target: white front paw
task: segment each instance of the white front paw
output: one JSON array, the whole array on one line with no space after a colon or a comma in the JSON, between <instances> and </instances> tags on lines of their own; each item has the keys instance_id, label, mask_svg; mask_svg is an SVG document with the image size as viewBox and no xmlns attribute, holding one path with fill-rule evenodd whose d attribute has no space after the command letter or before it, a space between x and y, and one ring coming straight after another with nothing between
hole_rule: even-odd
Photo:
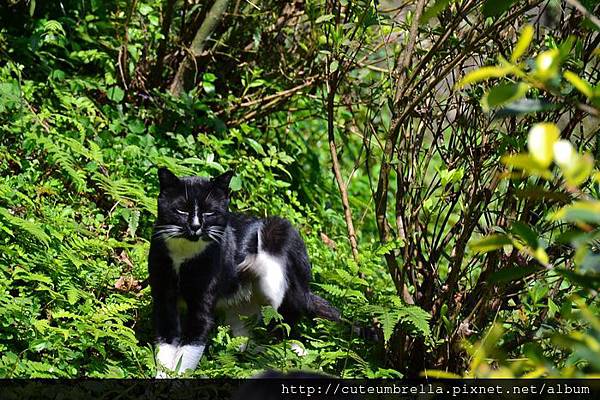
<instances>
[{"instance_id":1,"label":"white front paw","mask_svg":"<svg viewBox=\"0 0 600 400\"><path fill-rule=\"evenodd\" d=\"M156 379L162 379L169 378L165 370L174 370L175 365L175 361L178 350L177 343L169 344L171 343L159 343L157 347L156 359L157 369Z\"/></svg>"},{"instance_id":2,"label":"white front paw","mask_svg":"<svg viewBox=\"0 0 600 400\"><path fill-rule=\"evenodd\" d=\"M179 348L175 357L175 363L174 367L179 373L183 373L189 370L195 370L203 354L206 345L200 344L194 345L190 344L179 347Z\"/></svg>"},{"instance_id":3,"label":"white front paw","mask_svg":"<svg viewBox=\"0 0 600 400\"><path fill-rule=\"evenodd\" d=\"M244 352L248 349L249 345L249 340L248 338L244 338L246 339L238 345L237 344L238 351L243 353Z\"/></svg>"},{"instance_id":4,"label":"white front paw","mask_svg":"<svg viewBox=\"0 0 600 400\"><path fill-rule=\"evenodd\" d=\"M155 379L165 379L169 378L169 377L165 371L159 370L158 370L156 374Z\"/></svg>"}]
</instances>

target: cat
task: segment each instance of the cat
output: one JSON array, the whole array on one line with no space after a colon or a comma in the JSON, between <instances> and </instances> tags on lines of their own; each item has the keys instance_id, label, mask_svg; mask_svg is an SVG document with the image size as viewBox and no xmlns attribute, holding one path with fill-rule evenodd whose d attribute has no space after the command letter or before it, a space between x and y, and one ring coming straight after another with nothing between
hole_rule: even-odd
<instances>
[{"instance_id":1,"label":"cat","mask_svg":"<svg viewBox=\"0 0 600 400\"><path fill-rule=\"evenodd\" d=\"M334 321L340 321L340 313L325 300L310 291L311 267L304 243L299 233L287 220L277 217L260 219L229 211L230 193L229 184L234 172L228 171L211 179L193 176L179 178L166 168L159 168L158 173L160 190L158 198L158 211L150 246L148 267L153 307L153 317L157 346L158 378L166 377L165 370L178 371L195 370L204 352L208 336L215 322L216 310L223 310L234 336L248 336L244 323L246 317L257 316L262 305L270 305L284 317L284 321L291 326L303 316L320 317ZM187 311L179 310L181 300Z\"/></svg>"}]
</instances>

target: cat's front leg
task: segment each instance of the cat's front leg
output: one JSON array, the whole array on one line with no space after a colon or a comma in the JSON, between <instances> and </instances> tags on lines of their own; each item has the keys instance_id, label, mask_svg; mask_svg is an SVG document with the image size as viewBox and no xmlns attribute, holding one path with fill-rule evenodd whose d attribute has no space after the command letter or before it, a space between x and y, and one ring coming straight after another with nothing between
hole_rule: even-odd
<instances>
[{"instance_id":1,"label":"cat's front leg","mask_svg":"<svg viewBox=\"0 0 600 400\"><path fill-rule=\"evenodd\" d=\"M177 352L179 344L179 321L176 303L176 296L155 296L153 309L156 331L157 341L156 357L157 367L157 378L163 378L167 377L165 370L174 371Z\"/></svg>"},{"instance_id":2,"label":"cat's front leg","mask_svg":"<svg viewBox=\"0 0 600 400\"><path fill-rule=\"evenodd\" d=\"M176 304L176 300L166 296L162 298L158 297L154 297L154 315L157 337L156 357L157 367L157 378L163 378L167 377L165 370L174 371L177 352L180 340L179 337L179 323Z\"/></svg>"},{"instance_id":3,"label":"cat's front leg","mask_svg":"<svg viewBox=\"0 0 600 400\"><path fill-rule=\"evenodd\" d=\"M177 307L177 285L176 278L170 270L164 267L168 262L168 260L163 260L159 257L153 257L150 262L150 280L151 292L153 301L152 306L152 312L154 328L156 337L156 348L157 378L167 378L166 370L175 371L175 366L176 356L180 340L180 326L179 315ZM158 263L163 261L163 265Z\"/></svg>"},{"instance_id":4,"label":"cat's front leg","mask_svg":"<svg viewBox=\"0 0 600 400\"><path fill-rule=\"evenodd\" d=\"M206 346L208 335L214 325L214 315L215 295L214 290L209 287L201 296L196 293L188 295L184 295L188 309L183 328L182 335L182 340L176 356L176 369L179 373L183 373L189 370L195 370L204 352Z\"/></svg>"}]
</instances>

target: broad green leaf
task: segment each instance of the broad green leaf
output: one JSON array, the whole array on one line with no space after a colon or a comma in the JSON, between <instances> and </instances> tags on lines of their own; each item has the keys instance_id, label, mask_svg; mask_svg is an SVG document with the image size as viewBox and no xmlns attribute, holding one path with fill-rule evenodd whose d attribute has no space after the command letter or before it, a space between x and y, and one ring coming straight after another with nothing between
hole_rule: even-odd
<instances>
[{"instance_id":1,"label":"broad green leaf","mask_svg":"<svg viewBox=\"0 0 600 400\"><path fill-rule=\"evenodd\" d=\"M503 77L509 74L514 71L514 67L506 66L489 66L485 67L482 67L470 72L466 75L456 84L456 88L461 88L467 85L487 80L493 78L498 78Z\"/></svg>"},{"instance_id":2,"label":"broad green leaf","mask_svg":"<svg viewBox=\"0 0 600 400\"><path fill-rule=\"evenodd\" d=\"M485 0L482 8L482 12L485 17L490 17L497 16L508 10L516 0Z\"/></svg>"},{"instance_id":3,"label":"broad green leaf","mask_svg":"<svg viewBox=\"0 0 600 400\"><path fill-rule=\"evenodd\" d=\"M128 232L131 238L134 238L136 232L139 225L140 211L138 210L131 210L129 217L127 218L128 224Z\"/></svg>"},{"instance_id":4,"label":"broad green leaf","mask_svg":"<svg viewBox=\"0 0 600 400\"><path fill-rule=\"evenodd\" d=\"M457 0L436 0L434 4L430 7L424 11L419 22L421 24L425 24L432 18L438 15L442 11L448 7L448 5Z\"/></svg>"},{"instance_id":5,"label":"broad green leaf","mask_svg":"<svg viewBox=\"0 0 600 400\"><path fill-rule=\"evenodd\" d=\"M235 176L233 177L232 178L229 187L231 191L239 191L242 187L242 182L240 177L236 176Z\"/></svg>"},{"instance_id":6,"label":"broad green leaf","mask_svg":"<svg viewBox=\"0 0 600 400\"><path fill-rule=\"evenodd\" d=\"M593 88L589 83L582 79L576 74L568 70L563 73L564 78L568 81L579 91L588 98L592 98L594 95Z\"/></svg>"},{"instance_id":7,"label":"broad green leaf","mask_svg":"<svg viewBox=\"0 0 600 400\"><path fill-rule=\"evenodd\" d=\"M530 87L524 83L507 83L503 84L500 84L492 88L482 99L482 107L486 112L493 108L504 105L504 104L515 101L522 98L526 94Z\"/></svg>"},{"instance_id":8,"label":"broad green leaf","mask_svg":"<svg viewBox=\"0 0 600 400\"><path fill-rule=\"evenodd\" d=\"M527 266L518 266L512 267L504 268L491 274L489 278L489 282L494 283L501 283L513 281L521 279L525 277L533 274L539 271L541 267Z\"/></svg>"},{"instance_id":9,"label":"broad green leaf","mask_svg":"<svg viewBox=\"0 0 600 400\"><path fill-rule=\"evenodd\" d=\"M555 314L559 312L559 308L553 300L549 297L547 301L548 311L548 315L551 319L552 318L556 315Z\"/></svg>"},{"instance_id":10,"label":"broad green leaf","mask_svg":"<svg viewBox=\"0 0 600 400\"><path fill-rule=\"evenodd\" d=\"M600 224L600 202L596 201L579 201L562 208L550 216L550 219L555 220L563 220L566 222L577 223Z\"/></svg>"},{"instance_id":11,"label":"broad green leaf","mask_svg":"<svg viewBox=\"0 0 600 400\"><path fill-rule=\"evenodd\" d=\"M335 72L337 71L339 66L339 62L337 60L333 60L330 64L330 72Z\"/></svg>"},{"instance_id":12,"label":"broad green leaf","mask_svg":"<svg viewBox=\"0 0 600 400\"><path fill-rule=\"evenodd\" d=\"M538 99L533 99L523 98L507 104L506 104L496 112L496 117L500 118L508 116L522 115L527 114L538 112L544 112L551 111L557 108L557 106L544 100Z\"/></svg>"},{"instance_id":13,"label":"broad green leaf","mask_svg":"<svg viewBox=\"0 0 600 400\"><path fill-rule=\"evenodd\" d=\"M512 244L512 240L506 235L502 234L493 234L482 238L478 240L473 241L468 245L472 250L478 253L484 253L496 250L503 248L503 246Z\"/></svg>"},{"instance_id":14,"label":"broad green leaf","mask_svg":"<svg viewBox=\"0 0 600 400\"><path fill-rule=\"evenodd\" d=\"M151 13L153 9L152 8L150 5L145 4L141 4L139 10L140 14L141 14L145 16Z\"/></svg>"},{"instance_id":15,"label":"broad green leaf","mask_svg":"<svg viewBox=\"0 0 600 400\"><path fill-rule=\"evenodd\" d=\"M527 225L519 221L514 221L511 226L511 233L524 241L527 245L533 249L535 249L539 247L538 235Z\"/></svg>"},{"instance_id":16,"label":"broad green leaf","mask_svg":"<svg viewBox=\"0 0 600 400\"><path fill-rule=\"evenodd\" d=\"M534 29L532 25L525 25L522 30L519 38L511 55L511 60L514 64L526 51L530 44L533 38L534 34Z\"/></svg>"},{"instance_id":17,"label":"broad green leaf","mask_svg":"<svg viewBox=\"0 0 600 400\"><path fill-rule=\"evenodd\" d=\"M121 102L124 98L125 93L124 92L121 88L117 86L112 86L114 87L109 88L107 94L108 98L113 101L118 102L116 103Z\"/></svg>"},{"instance_id":18,"label":"broad green leaf","mask_svg":"<svg viewBox=\"0 0 600 400\"><path fill-rule=\"evenodd\" d=\"M556 271L561 275L565 277L572 282L584 288L591 289L596 291L600 289L600 276L594 275L589 275L579 274L575 272L561 268L557 268ZM561 315L563 312L561 308Z\"/></svg>"},{"instance_id":19,"label":"broad green leaf","mask_svg":"<svg viewBox=\"0 0 600 400\"><path fill-rule=\"evenodd\" d=\"M549 289L548 285L539 281L533 286L533 287L529 289L528 293L534 304L536 304L548 293Z\"/></svg>"}]
</instances>

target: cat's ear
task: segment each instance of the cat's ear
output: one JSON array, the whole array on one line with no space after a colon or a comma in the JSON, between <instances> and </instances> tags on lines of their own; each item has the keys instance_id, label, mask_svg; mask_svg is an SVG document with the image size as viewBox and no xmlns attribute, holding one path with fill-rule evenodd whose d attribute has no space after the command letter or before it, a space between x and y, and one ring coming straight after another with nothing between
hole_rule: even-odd
<instances>
[{"instance_id":1,"label":"cat's ear","mask_svg":"<svg viewBox=\"0 0 600 400\"><path fill-rule=\"evenodd\" d=\"M160 186L161 190L173 187L177 185L180 181L178 177L167 168L166 167L162 167L158 169L158 174Z\"/></svg>"},{"instance_id":2,"label":"cat's ear","mask_svg":"<svg viewBox=\"0 0 600 400\"><path fill-rule=\"evenodd\" d=\"M224 192L229 193L229 184L234 174L233 170L229 170L224 173L218 176L213 178L212 181L215 186L223 190Z\"/></svg>"}]
</instances>

